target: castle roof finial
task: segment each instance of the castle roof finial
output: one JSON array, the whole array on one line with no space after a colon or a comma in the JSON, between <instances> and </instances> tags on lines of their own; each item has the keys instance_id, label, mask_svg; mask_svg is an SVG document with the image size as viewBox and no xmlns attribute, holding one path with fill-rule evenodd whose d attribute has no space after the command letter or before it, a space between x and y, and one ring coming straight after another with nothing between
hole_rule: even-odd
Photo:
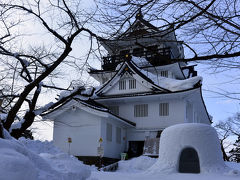
<instances>
[{"instance_id":1,"label":"castle roof finial","mask_svg":"<svg viewBox=\"0 0 240 180\"><path fill-rule=\"evenodd\" d=\"M141 7L140 7L137 14L136 15L136 19L138 19L143 18L142 11L141 12Z\"/></svg>"}]
</instances>

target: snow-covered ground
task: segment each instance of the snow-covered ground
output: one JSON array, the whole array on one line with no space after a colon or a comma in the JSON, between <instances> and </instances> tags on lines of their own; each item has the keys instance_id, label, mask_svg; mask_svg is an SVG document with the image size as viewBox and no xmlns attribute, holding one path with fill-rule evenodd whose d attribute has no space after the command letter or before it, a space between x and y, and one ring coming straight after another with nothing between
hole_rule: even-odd
<instances>
[{"instance_id":1,"label":"snow-covered ground","mask_svg":"<svg viewBox=\"0 0 240 180\"><path fill-rule=\"evenodd\" d=\"M24 139L16 140L9 137L9 139L0 139L0 175L1 173L0 180L86 180L158 180L210 180L214 179L223 180L236 180L240 179L239 170L240 172L240 163L225 163L233 169L227 173L206 173L194 174L166 173L158 173L147 170L157 162L157 159L144 156L125 161L120 161L118 170L115 172L98 172L95 167L84 165L74 157L62 152L58 148L54 147L52 143L47 141L43 142Z\"/></svg>"},{"instance_id":2,"label":"snow-covered ground","mask_svg":"<svg viewBox=\"0 0 240 180\"><path fill-rule=\"evenodd\" d=\"M231 162L225 163L230 167L234 169L227 174L206 173L194 174L173 173L169 174L159 173L151 173L146 170L152 166L152 165L156 163L157 159L144 156L140 156L140 157L125 161L120 161L118 170L115 172L92 172L90 178L87 179L90 180L216 180L214 179L221 180L239 180L240 178L240 174L236 175L237 170L239 170L240 172L240 163L235 163Z\"/></svg>"}]
</instances>

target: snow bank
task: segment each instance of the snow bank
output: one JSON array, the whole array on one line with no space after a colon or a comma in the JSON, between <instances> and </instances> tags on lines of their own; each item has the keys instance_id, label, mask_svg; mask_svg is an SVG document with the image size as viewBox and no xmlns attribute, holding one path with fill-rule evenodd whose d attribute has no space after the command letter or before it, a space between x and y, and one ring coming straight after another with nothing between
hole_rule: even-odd
<instances>
[{"instance_id":1,"label":"snow bank","mask_svg":"<svg viewBox=\"0 0 240 180\"><path fill-rule=\"evenodd\" d=\"M236 170L240 171L240 163L232 162L225 162L226 165L231 168Z\"/></svg>"},{"instance_id":2,"label":"snow bank","mask_svg":"<svg viewBox=\"0 0 240 180\"><path fill-rule=\"evenodd\" d=\"M54 180L58 180L62 178L64 180L83 180L89 177L91 173L89 167L85 165L74 157L64 153L54 154L42 153L38 155L43 158L49 165L50 163L51 168L58 173L58 177L52 176L50 179L48 173L47 176L43 173L42 175L42 179L40 180L45 180L49 179Z\"/></svg>"},{"instance_id":3,"label":"snow bank","mask_svg":"<svg viewBox=\"0 0 240 180\"><path fill-rule=\"evenodd\" d=\"M37 140L32 140L24 138L21 138L17 141L20 141L26 148L27 149L37 154L46 153L51 154L55 154L62 153L62 151L60 149L53 145L53 142L45 141L44 142Z\"/></svg>"},{"instance_id":4,"label":"snow bank","mask_svg":"<svg viewBox=\"0 0 240 180\"><path fill-rule=\"evenodd\" d=\"M84 180L90 176L90 169L75 158L62 153L52 154L46 153L37 155L36 149L32 151L27 148L31 149L35 144L39 149L38 153L44 149L48 152L52 153L58 151L48 149L48 151L46 147L42 148L39 142L35 143L33 142L25 144L25 147L21 142L14 139L0 139L0 168L0 172L1 176L0 179L9 180L62 180Z\"/></svg>"},{"instance_id":5,"label":"snow bank","mask_svg":"<svg viewBox=\"0 0 240 180\"><path fill-rule=\"evenodd\" d=\"M240 174L240 173L236 171L232 172L231 168L227 167L224 162L222 156L219 140L216 131L211 126L203 124L195 123L188 123L184 124L180 124L169 127L164 130L161 136L160 141L159 157L157 162L148 171L152 173L162 172L169 173L178 172L179 162L180 155L183 149L188 148L193 148L197 153L199 158L200 166L200 173L211 173Z\"/></svg>"},{"instance_id":6,"label":"snow bank","mask_svg":"<svg viewBox=\"0 0 240 180\"><path fill-rule=\"evenodd\" d=\"M147 156L140 156L140 157L129 159L131 160L126 160L124 161L122 160L118 162L118 167L117 172L130 172L132 173L144 171L150 167L155 163L156 163L157 159L155 158L151 158Z\"/></svg>"}]
</instances>

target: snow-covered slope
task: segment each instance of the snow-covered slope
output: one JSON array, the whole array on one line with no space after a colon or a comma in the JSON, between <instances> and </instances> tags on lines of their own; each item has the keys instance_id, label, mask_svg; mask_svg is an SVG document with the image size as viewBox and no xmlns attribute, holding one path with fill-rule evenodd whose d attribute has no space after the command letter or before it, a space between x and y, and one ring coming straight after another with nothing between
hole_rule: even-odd
<instances>
[{"instance_id":1,"label":"snow-covered slope","mask_svg":"<svg viewBox=\"0 0 240 180\"><path fill-rule=\"evenodd\" d=\"M89 167L83 164L75 158L61 152L55 148L49 143L45 143L45 145L41 145L41 143L37 141L27 141L21 140L21 142L14 139L0 139L0 175L1 173L0 179L3 180L84 180L90 176L91 172ZM40 153L44 151L46 153Z\"/></svg>"}]
</instances>

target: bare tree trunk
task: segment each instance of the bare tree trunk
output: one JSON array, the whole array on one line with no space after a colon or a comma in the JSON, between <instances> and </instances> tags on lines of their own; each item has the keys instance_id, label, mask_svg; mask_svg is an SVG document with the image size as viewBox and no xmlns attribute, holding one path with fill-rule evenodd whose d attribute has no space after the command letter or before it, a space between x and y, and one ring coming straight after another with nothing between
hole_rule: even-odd
<instances>
[{"instance_id":1,"label":"bare tree trunk","mask_svg":"<svg viewBox=\"0 0 240 180\"><path fill-rule=\"evenodd\" d=\"M229 157L227 155L223 146L223 141L221 141L221 150L223 154L223 160L225 161L229 161Z\"/></svg>"},{"instance_id":2,"label":"bare tree trunk","mask_svg":"<svg viewBox=\"0 0 240 180\"><path fill-rule=\"evenodd\" d=\"M24 132L28 127L30 127L33 122L36 115L35 115L34 111L36 106L37 100L41 91L41 85L38 85L37 89L36 89L32 100L30 104L29 105L29 111L27 111L24 117L24 121L21 126L21 127L17 129L13 129L11 133L12 136L18 139Z\"/></svg>"},{"instance_id":3,"label":"bare tree trunk","mask_svg":"<svg viewBox=\"0 0 240 180\"><path fill-rule=\"evenodd\" d=\"M17 139L20 138L26 129L31 126L34 121L35 116L34 112L30 111L32 112L27 112L24 117L25 118L26 118L24 122L21 126L21 127L17 129L13 129L11 133L12 136Z\"/></svg>"},{"instance_id":4,"label":"bare tree trunk","mask_svg":"<svg viewBox=\"0 0 240 180\"><path fill-rule=\"evenodd\" d=\"M55 69L68 55L71 52L72 48L70 47L71 43L70 41L68 46L67 44L64 51L61 55L54 63L53 65L52 65L44 72L35 80L25 87L24 91L21 94L18 100L14 106L13 106L9 112L6 120L4 124L4 128L7 130L9 130L17 114L17 113L21 107L26 98L33 89Z\"/></svg>"}]
</instances>

